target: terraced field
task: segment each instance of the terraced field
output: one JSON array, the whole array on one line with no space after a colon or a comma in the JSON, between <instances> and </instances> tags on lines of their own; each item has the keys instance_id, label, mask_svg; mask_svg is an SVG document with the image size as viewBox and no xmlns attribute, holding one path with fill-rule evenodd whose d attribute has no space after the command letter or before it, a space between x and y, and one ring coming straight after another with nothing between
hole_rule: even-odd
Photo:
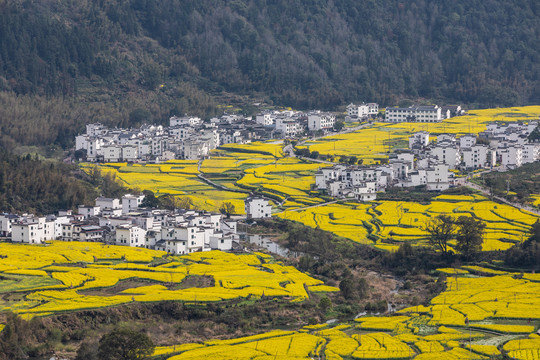
<instances>
[{"instance_id":1,"label":"terraced field","mask_svg":"<svg viewBox=\"0 0 540 360\"><path fill-rule=\"evenodd\" d=\"M277 297L295 301L302 301L308 297L307 289L314 292L333 292L339 289L323 285L322 281L314 279L292 267L282 265L269 256L261 253L238 255L217 251L195 253L184 256L170 256L163 258L165 252L121 246L110 246L97 243L65 242L53 242L47 246L23 245L0 243L0 253L7 256L0 259L0 274L3 279L0 283L0 311L12 311L24 317L44 316L69 311L105 307L134 302L151 302L169 300L189 302L214 302L238 298ZM207 279L203 287L185 287L183 282L190 278L201 279Z\"/></svg>"},{"instance_id":2,"label":"terraced field","mask_svg":"<svg viewBox=\"0 0 540 360\"><path fill-rule=\"evenodd\" d=\"M540 337L535 332L540 321L540 278L535 274L524 274L522 278L516 278L514 274L506 273L490 276L474 276L464 269L460 269L461 275L447 279L447 290L432 300L429 306L418 306L404 309L391 316L363 316L352 322L335 326L324 324L307 326L297 331L277 330L249 337L161 347L156 348L155 355L169 355L169 360L205 358L216 359L306 359L323 358L336 360L349 359L484 359L501 358L505 354L513 359L531 360L537 359L540 352Z\"/></svg>"},{"instance_id":3,"label":"terraced field","mask_svg":"<svg viewBox=\"0 0 540 360\"><path fill-rule=\"evenodd\" d=\"M463 216L470 216L483 221L487 226L482 250L504 250L525 239L527 232L532 224L539 219L537 215L506 205L493 202L480 195L462 196L440 195L427 204L402 201L378 201L367 203L346 203L326 205L297 211L285 211L276 215L282 218L300 222L308 226L325 230L361 243L372 244L380 248L394 250L403 242L410 242L415 245L426 245L427 235L421 228L430 218L443 214L455 217Z\"/></svg>"}]
</instances>

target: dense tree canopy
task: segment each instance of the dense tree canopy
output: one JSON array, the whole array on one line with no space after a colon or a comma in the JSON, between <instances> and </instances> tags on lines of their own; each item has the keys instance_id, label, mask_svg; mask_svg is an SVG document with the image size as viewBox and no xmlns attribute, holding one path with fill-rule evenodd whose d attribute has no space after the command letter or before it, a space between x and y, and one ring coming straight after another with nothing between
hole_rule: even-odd
<instances>
[{"instance_id":1,"label":"dense tree canopy","mask_svg":"<svg viewBox=\"0 0 540 360\"><path fill-rule=\"evenodd\" d=\"M22 94L73 97L86 101L107 99L118 110L120 95L135 96L139 99L152 98L151 114L141 112L141 104L130 101L123 113L113 118L117 123L147 119L161 121L173 113L193 112L210 113L216 108L213 97L231 93L259 96L283 105L307 108L333 108L351 101L376 101L383 105L395 105L402 99L428 99L477 104L483 106L513 105L540 102L540 42L539 2L532 0L517 3L500 0L451 0L433 1L417 0L398 2L392 0L278 1L256 0L189 0L33 1L13 0L0 3L0 89Z\"/></svg>"}]
</instances>

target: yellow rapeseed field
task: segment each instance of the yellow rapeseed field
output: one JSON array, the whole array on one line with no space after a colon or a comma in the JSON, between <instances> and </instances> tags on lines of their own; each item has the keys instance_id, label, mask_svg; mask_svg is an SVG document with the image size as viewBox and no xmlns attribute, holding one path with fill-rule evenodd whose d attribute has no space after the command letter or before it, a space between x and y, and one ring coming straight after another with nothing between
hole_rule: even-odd
<instances>
[{"instance_id":1,"label":"yellow rapeseed field","mask_svg":"<svg viewBox=\"0 0 540 360\"><path fill-rule=\"evenodd\" d=\"M0 285L0 294L25 290L24 301L17 303L0 301L0 311L10 310L25 317L40 316L61 312L104 307L132 302L150 302L168 300L192 302L212 302L237 298L281 297L296 301L308 298L307 288L320 292L332 292L338 290L291 267L273 263L272 257L262 254L252 254L238 255L217 251L190 254L185 256L168 256L168 262L155 266L150 264L154 259L163 257L166 253L147 249L105 245L98 243L57 242L42 246L0 243L0 252L8 256L0 260L0 274L5 278ZM208 287L177 289L177 285L190 276L211 276L213 285ZM128 279L133 286L127 289L114 291L115 285ZM108 291L101 290L109 287Z\"/></svg>"},{"instance_id":2,"label":"yellow rapeseed field","mask_svg":"<svg viewBox=\"0 0 540 360\"><path fill-rule=\"evenodd\" d=\"M508 205L495 203L482 196L460 196L442 195L433 199L431 203L425 204L406 201L376 201L368 203L355 204L351 203L324 205L317 207L295 211L291 210L279 213L279 217L299 222L311 227L320 228L361 243L373 244L377 247L391 249L403 242L410 242L416 245L426 245L427 234L421 229L430 218L440 215L446 215L454 217L465 216L470 216L483 221L486 225L486 231L482 248L486 250L505 250L524 240L530 227L539 217L534 214L514 208Z\"/></svg>"},{"instance_id":3,"label":"yellow rapeseed field","mask_svg":"<svg viewBox=\"0 0 540 360\"><path fill-rule=\"evenodd\" d=\"M525 279L537 274L524 274L522 279L513 278L511 274L469 278L467 274L459 274L447 279L447 290L432 300L427 307L419 305L385 316L364 316L355 320L354 324L340 324L336 326L321 324L306 326L297 331L276 330L252 336L223 340L207 341L201 344L187 344L157 348L156 354L170 354L169 360L205 358L246 359L310 359L322 357L336 360L353 359L488 359L493 356L500 356L503 350L515 359L536 359L540 349L540 336L533 334L539 325L528 325L531 320L540 320L540 283ZM505 334L526 334L510 336ZM466 317L469 321L469 327L465 321Z\"/></svg>"}]
</instances>

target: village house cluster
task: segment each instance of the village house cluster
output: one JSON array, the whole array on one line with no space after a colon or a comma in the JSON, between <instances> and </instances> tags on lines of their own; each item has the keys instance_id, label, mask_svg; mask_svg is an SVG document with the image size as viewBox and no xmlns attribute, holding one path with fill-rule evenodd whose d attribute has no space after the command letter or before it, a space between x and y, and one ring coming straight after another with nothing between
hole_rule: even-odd
<instances>
[{"instance_id":1,"label":"village house cluster","mask_svg":"<svg viewBox=\"0 0 540 360\"><path fill-rule=\"evenodd\" d=\"M396 107L387 107L385 110L385 122L424 122L429 123L438 122L455 116L459 116L465 114L460 105L446 106L440 107L436 105L424 105L422 106L414 105L406 108Z\"/></svg>"},{"instance_id":2,"label":"village house cluster","mask_svg":"<svg viewBox=\"0 0 540 360\"><path fill-rule=\"evenodd\" d=\"M457 138L452 134L438 134L435 141L431 141L430 134L425 131L418 132L409 137L409 148L396 151L390 158L388 163L370 167L337 165L320 169L315 175L315 189L324 191L330 196L342 198L354 198L360 201L368 201L375 200L377 192L384 191L388 187L414 187L424 185L428 191L441 191L462 184L465 178L456 176L456 171L460 170L464 172L482 169L492 169L499 163L502 170L512 169L522 165L540 160L540 143L530 140L530 135L538 125L537 121L527 123L489 124L486 130L477 136L468 134Z\"/></svg>"},{"instance_id":3,"label":"village house cluster","mask_svg":"<svg viewBox=\"0 0 540 360\"><path fill-rule=\"evenodd\" d=\"M224 115L220 118L213 118L208 121L203 121L199 118L187 116L181 117L174 116L170 118L168 128L160 125L144 125L137 129L111 129L99 123L86 125L86 134L78 135L75 140L75 151L83 151L76 156L91 162L125 162L164 161L178 159L195 160L208 156L210 151L222 145L233 143L243 144L255 141L296 137L303 135L308 131L328 131L333 129L335 124L335 115L319 111L304 112L292 111L269 111L260 113L253 118L248 118L238 115Z\"/></svg>"},{"instance_id":4,"label":"village house cluster","mask_svg":"<svg viewBox=\"0 0 540 360\"><path fill-rule=\"evenodd\" d=\"M10 238L12 242L22 243L39 244L49 240L96 242L161 250L173 254L185 254L198 251L219 250L232 250L234 241L238 239L236 221L225 218L222 214L177 209L171 210L140 208L145 195L134 195L128 194L119 199L98 197L93 206L79 206L76 215L71 210L61 211L56 215L36 216L30 215L0 214L0 236Z\"/></svg>"},{"instance_id":5,"label":"village house cluster","mask_svg":"<svg viewBox=\"0 0 540 360\"><path fill-rule=\"evenodd\" d=\"M333 130L336 124L336 118L334 114L317 110L305 112L291 110L279 111L264 111L253 117L225 114L219 118L214 118L204 121L198 117L186 116L181 117L173 116L169 119L169 126L153 125L143 125L137 129L109 128L99 123L87 124L85 134L78 135L75 140L75 150L80 152L76 156L91 162L129 162L162 161L177 159L195 160L208 156L210 151L222 145L233 143L245 144L254 141L299 137L311 132L327 132ZM352 121L362 120L378 115L378 104L370 103L356 106L349 105L347 119Z\"/></svg>"}]
</instances>

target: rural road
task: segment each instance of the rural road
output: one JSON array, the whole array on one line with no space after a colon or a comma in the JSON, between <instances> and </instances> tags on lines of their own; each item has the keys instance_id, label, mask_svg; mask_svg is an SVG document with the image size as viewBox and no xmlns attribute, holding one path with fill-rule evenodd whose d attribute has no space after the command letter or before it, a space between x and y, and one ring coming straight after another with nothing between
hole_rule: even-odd
<instances>
[{"instance_id":1,"label":"rural road","mask_svg":"<svg viewBox=\"0 0 540 360\"><path fill-rule=\"evenodd\" d=\"M529 206L523 205L518 203L512 202L504 198L497 196L491 195L490 189L478 185L471 182L467 180L465 184L465 186L467 186L481 192L488 197L489 197L502 203L512 206L521 210L524 210L533 213L537 215L540 215L540 211Z\"/></svg>"}]
</instances>

